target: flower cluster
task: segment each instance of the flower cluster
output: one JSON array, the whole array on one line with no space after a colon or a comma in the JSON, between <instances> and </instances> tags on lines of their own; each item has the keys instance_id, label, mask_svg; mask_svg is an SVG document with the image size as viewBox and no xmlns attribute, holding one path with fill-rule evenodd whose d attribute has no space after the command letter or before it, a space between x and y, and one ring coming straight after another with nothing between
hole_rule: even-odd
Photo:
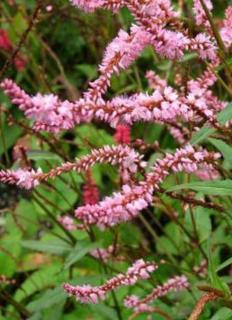
<instances>
[{"instance_id":1,"label":"flower cluster","mask_svg":"<svg viewBox=\"0 0 232 320\"><path fill-rule=\"evenodd\" d=\"M146 45L149 44L150 39L148 33L139 27L135 25L131 27L130 34L123 30L120 30L117 37L107 46L102 62L99 68L100 73L100 77L95 81L90 83L90 88L85 94L85 98L89 100L96 100L101 99L102 96L106 91L110 83L111 76L115 73L119 73L119 71L128 68L130 64L136 60L136 59L141 53Z\"/></svg>"},{"instance_id":2,"label":"flower cluster","mask_svg":"<svg viewBox=\"0 0 232 320\"><path fill-rule=\"evenodd\" d=\"M58 219L59 222L64 226L66 230L72 231L77 229L76 224L75 226L75 222L73 218L66 215L64 216L60 216Z\"/></svg>"},{"instance_id":3,"label":"flower cluster","mask_svg":"<svg viewBox=\"0 0 232 320\"><path fill-rule=\"evenodd\" d=\"M24 111L26 116L35 120L34 128L38 130L45 129L49 131L56 132L62 129L70 129L77 123L91 121L93 118L107 122L113 127L124 124L129 125L140 121L147 122L176 123L177 121L188 122L186 121L197 122L202 121L202 111L206 122L212 120L216 111L222 110L227 104L219 100L208 87L212 85L214 77L209 73L207 78L205 74L197 80L190 81L188 86L189 90L187 96L171 87L158 84L158 88L150 95L143 93L136 94L126 97L127 96L116 97L109 101L105 101L102 99L97 103L90 100L86 101L82 99L78 102L74 104L67 101L61 102L55 95L47 95L43 96L39 94L33 97L29 96L15 84L10 80L6 80L0 85L11 98L13 103L19 105L19 108ZM129 141L127 133L124 139L118 137L118 139L122 139L122 143Z\"/></svg>"},{"instance_id":4,"label":"flower cluster","mask_svg":"<svg viewBox=\"0 0 232 320\"><path fill-rule=\"evenodd\" d=\"M151 45L157 53L169 59L178 59L182 57L185 50L189 50L196 51L202 59L211 60L214 64L218 62L218 56L215 42L210 33L198 33L194 39L179 30L182 28L176 22L178 15L173 9L170 2L166 0L152 1L145 3L130 0L124 1L96 1L92 0L87 3L84 1L73 1L73 4L87 11L93 11L97 8L117 9L123 6L127 6L131 11L137 21L137 25L132 25L129 32L120 29L117 36L107 47L101 64L99 68L99 78L89 84L89 88L79 100L72 102L66 100L62 101L53 94L42 95L39 93L31 97L10 80L4 80L1 86L7 94L12 100L27 116L35 121L35 129L55 132L72 128L76 124L83 122L88 122L95 118L105 121L114 126L121 120L131 123L135 121L167 121L167 116L162 118L162 109L160 115L157 109L157 103L159 104L158 109L164 104L164 110L173 109L175 113L177 108L181 110L182 104L179 107L166 105L170 102L166 101L167 97L157 97L157 92L150 97L140 95L127 98L122 97L116 98L111 101L104 101L102 97L110 84L110 80L113 74L129 67L141 53L146 45ZM226 14L221 33L227 47L230 42L229 30L231 25L230 13L231 9L228 8ZM199 0L194 5L197 21L201 23L205 20L205 14ZM169 87L165 86L165 82L160 82L156 89L160 92L169 91ZM146 106L147 103L152 105L156 109L154 115L150 113ZM167 28L168 22L177 29L176 32ZM128 120L124 119L123 113L131 115ZM211 3L209 0L207 4L211 10ZM146 102L147 98L155 101ZM136 107L134 111L132 107L135 103ZM175 104L180 102L175 101Z\"/></svg>"},{"instance_id":5,"label":"flower cluster","mask_svg":"<svg viewBox=\"0 0 232 320\"><path fill-rule=\"evenodd\" d=\"M27 189L31 189L39 185L39 181L36 177L37 175L39 176L42 172L41 168L36 171L34 170L18 169L17 171L13 171L9 170L5 171L4 170L0 170L0 181L6 183L18 185L19 187Z\"/></svg>"},{"instance_id":6,"label":"flower cluster","mask_svg":"<svg viewBox=\"0 0 232 320\"><path fill-rule=\"evenodd\" d=\"M220 158L220 154L214 153L210 153L205 150L196 151L192 146L189 145L184 148L178 150L173 154L167 154L164 159L159 159L153 167L151 171L146 175L145 180L140 182L134 186L124 185L121 192L115 192L111 197L107 197L95 205L88 205L77 208L74 215L79 219L83 221L88 225L95 224L102 228L115 225L132 219L137 216L140 212L151 204L153 200L153 192L159 190L161 184L171 171L176 173L182 171L189 173L193 173L202 167L209 169L213 169L213 162L219 158Z\"/></svg>"},{"instance_id":7,"label":"flower cluster","mask_svg":"<svg viewBox=\"0 0 232 320\"><path fill-rule=\"evenodd\" d=\"M154 263L148 262L143 261L145 260L140 259L135 262L127 271L125 274L121 273L107 281L102 285L98 287L93 287L89 285L79 286L73 286L69 284L64 284L63 287L66 292L71 296L75 296L77 300L83 303L98 303L99 299L100 300L106 299L105 298L106 293L111 291L121 286L127 286L134 285L138 281L142 279L148 279L151 273L156 270L158 266Z\"/></svg>"},{"instance_id":8,"label":"flower cluster","mask_svg":"<svg viewBox=\"0 0 232 320\"><path fill-rule=\"evenodd\" d=\"M220 31L220 33L224 43L226 46L227 47L231 46L232 42L232 36L231 32L232 24L232 8L231 6L227 8L226 12L226 16L224 21L223 22L223 26Z\"/></svg>"},{"instance_id":9,"label":"flower cluster","mask_svg":"<svg viewBox=\"0 0 232 320\"><path fill-rule=\"evenodd\" d=\"M96 235L90 226L96 226L101 229L110 228L121 223L130 221L158 200L154 195L163 192L162 184L169 175L181 172L194 175L203 180L219 178L221 173L216 165L221 154L199 147L194 147L189 144L192 134L204 126L214 126L220 135L228 131L229 121L225 126L218 121L217 113L226 108L227 102L219 100L213 87L220 76L215 71L217 66L221 70L228 67L223 59L232 44L232 7L227 8L225 16L216 36L208 17L214 8L211 0L193 0L193 9L196 29L191 30L180 16L179 12L175 11L170 0L71 0L72 4L89 13L99 9L110 10L116 14L123 7L127 7L135 20L127 31L120 29L114 39L107 45L101 62L98 68L99 77L90 82L86 91L75 101L62 100L56 94L41 94L29 95L10 79L3 80L0 86L13 103L31 120L35 131L46 131L56 134L63 130L69 130L80 124L95 121L103 122L115 131L114 138L115 145L106 145L72 161L65 162L47 172L31 168L33 161L25 169L11 170L0 170L0 182L13 184L28 190L35 188L41 183L72 171L83 174L85 180L81 200L74 212L75 218L67 215L58 218L58 223L69 236L69 231L80 229L87 231L91 239ZM171 60L177 71L176 83L170 81L169 76L163 78L151 70L145 74L149 87L148 92L134 92L127 95L106 95L113 76L129 68L148 46L154 50L157 61L161 58ZM139 259L124 273L120 273L99 286L83 285L74 286L66 283L63 286L65 292L82 303L96 303L106 298L107 293L120 287L133 285L141 279L148 279L150 275L158 266L154 263ZM130 296L125 299L125 306L137 312L153 312L150 303L172 291L186 290L190 284L185 276L177 276L154 288L151 293L141 299L136 296ZM133 125L139 122L164 124L181 147L172 152L163 152L158 141L149 143L141 139L133 140ZM119 168L116 191L111 195L102 198L90 170L97 163L101 164L106 163ZM193 79L179 70L186 52L191 54L186 58L204 60L205 71ZM105 264L118 248L118 239L116 234L114 244L105 249L100 248L90 251L90 255ZM0 48L8 52L12 51L13 47L6 33L0 30ZM149 166L143 159L148 159L150 150L158 150L156 160ZM205 262L194 269L195 273L202 275L206 266ZM221 79L223 87L231 94L231 88ZM206 202L198 200L197 204L208 207ZM217 43L221 41L224 48L219 50ZM191 205L196 199L187 197ZM48 11L54 9L46 7Z\"/></svg>"},{"instance_id":10,"label":"flower cluster","mask_svg":"<svg viewBox=\"0 0 232 320\"><path fill-rule=\"evenodd\" d=\"M207 27L209 27L209 23L207 17L203 8L200 0L194 0L194 4L193 9L195 16L196 23L197 25L201 25ZM212 11L213 7L211 0L204 0L206 6L210 13Z\"/></svg>"},{"instance_id":11,"label":"flower cluster","mask_svg":"<svg viewBox=\"0 0 232 320\"><path fill-rule=\"evenodd\" d=\"M96 163L108 163L114 165L118 164L120 166L124 176L128 178L131 174L135 174L140 166L142 169L147 164L142 160L142 156L133 149L125 145L120 145L116 146L106 146L102 148L92 150L90 155L83 156L83 157L72 163L71 162L67 162L53 169L47 173L42 173L42 169L36 170L38 171L32 170L20 169L16 171L6 170L8 171L0 170L0 181L11 184L16 184L22 188L31 189L37 186L41 181L45 181L50 178L54 178L64 173L70 172L75 170L76 172L87 171ZM89 200L89 192L87 186L85 200ZM95 195L95 199L98 196L95 189ZM92 183L91 187L93 187L93 181Z\"/></svg>"},{"instance_id":12,"label":"flower cluster","mask_svg":"<svg viewBox=\"0 0 232 320\"><path fill-rule=\"evenodd\" d=\"M105 249L103 248L99 248L95 249L90 252L91 256L92 256L100 260L103 260L103 262L107 262L108 261L110 257L112 257L115 252L117 248L113 245L111 245Z\"/></svg>"},{"instance_id":13,"label":"flower cluster","mask_svg":"<svg viewBox=\"0 0 232 320\"><path fill-rule=\"evenodd\" d=\"M134 309L134 311L139 312L148 312L152 311L151 305L150 307L149 304L158 298L162 297L168 294L169 292L174 291L178 291L186 289L190 286L189 285L187 278L184 276L177 276L175 277L170 279L165 283L162 285L157 286L150 294L145 297L141 299L135 296L130 296L125 299L124 303L126 307Z\"/></svg>"}]
</instances>

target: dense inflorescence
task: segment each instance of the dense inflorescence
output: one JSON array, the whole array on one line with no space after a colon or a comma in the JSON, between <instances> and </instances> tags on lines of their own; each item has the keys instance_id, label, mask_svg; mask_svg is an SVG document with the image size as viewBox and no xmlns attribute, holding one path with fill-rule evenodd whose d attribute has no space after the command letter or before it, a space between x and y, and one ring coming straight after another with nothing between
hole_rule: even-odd
<instances>
[{"instance_id":1,"label":"dense inflorescence","mask_svg":"<svg viewBox=\"0 0 232 320\"><path fill-rule=\"evenodd\" d=\"M64 290L70 295L75 296L77 300L81 301L83 303L96 303L100 300L106 299L105 298L106 293L111 291L121 286L128 286L134 284L141 279L148 279L151 273L157 269L157 264L149 262L145 262L144 260L140 259L135 262L127 271L125 274L121 273L116 276L112 278L102 285L98 287L93 287L89 285L79 286L73 286L68 284L64 284Z\"/></svg>"},{"instance_id":2,"label":"dense inflorescence","mask_svg":"<svg viewBox=\"0 0 232 320\"><path fill-rule=\"evenodd\" d=\"M223 49L228 50L232 43L232 7L228 7L216 37L208 16L212 14L213 6L211 0L205 0L205 8L200 0L193 0L193 11L197 32L191 32L182 21L180 12L176 11L169 0L151 0L147 1L133 0L71 0L72 4L89 13L98 9L111 10L115 15L122 7L127 7L134 18L133 24L126 30L120 29L115 37L107 46L98 69L99 75L97 79L89 83L89 88L75 101L63 100L53 93L29 95L10 79L2 80L1 87L11 100L33 123L33 132L47 131L56 135L64 130L69 130L80 124L96 121L105 123L114 131L114 144L91 150L91 152L73 161L67 161L47 172L29 167L12 170L0 170L0 182L16 185L27 190L32 190L40 184L72 171L84 175L83 193L81 202L75 210L74 216L64 215L59 217L59 223L66 231L86 230L91 237L92 225L102 229L110 228L138 217L142 211L156 203L158 193L162 192L162 184L170 175L182 172L206 180L212 180L219 177L221 173L218 164L221 154L201 147L191 145L192 134L203 128L211 127L222 135L228 133L229 122L224 124L218 120L218 113L226 108L227 102L219 99L215 93L214 86L219 78L227 90L229 90L216 71L224 62ZM184 82L181 75L176 83L169 84L169 80L151 71L145 73L149 88L148 92L139 92L126 95L120 95L110 98L107 93L112 77L129 68L141 54L147 46L151 47L159 59L183 62L183 58L186 53L195 55L206 67L200 76L194 79L188 79ZM83 303L96 303L106 298L106 294L122 286L134 285L139 280L149 278L151 273L156 269L157 265L140 259L133 264L126 273L121 273L97 287L87 285L81 286L63 285L64 291ZM152 147L160 150L159 142L148 146L144 140L133 141L133 125L138 122L153 123L165 125L179 146L174 152L161 152L151 166L144 160L145 150ZM144 298L140 299L136 296L128 296L123 303L136 312L152 312L153 308L150 303L172 291L177 291L189 288L188 279L184 276L177 276L154 288L152 292ZM118 167L119 187L113 194L103 197L91 172L93 165L105 163ZM91 256L106 263L114 253L116 245L111 245L106 249L100 248L90 251ZM0 46L6 50L11 50L11 44L2 32Z\"/></svg>"}]
</instances>

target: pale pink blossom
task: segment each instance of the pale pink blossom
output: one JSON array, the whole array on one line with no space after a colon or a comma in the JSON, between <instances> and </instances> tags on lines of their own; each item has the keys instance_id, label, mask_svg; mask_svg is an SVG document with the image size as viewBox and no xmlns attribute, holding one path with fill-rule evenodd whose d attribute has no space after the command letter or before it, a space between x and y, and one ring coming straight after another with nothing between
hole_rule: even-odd
<instances>
[{"instance_id":1,"label":"pale pink blossom","mask_svg":"<svg viewBox=\"0 0 232 320\"><path fill-rule=\"evenodd\" d=\"M193 267L193 271L198 275L199 275L199 276L204 278L207 274L208 268L208 263L206 259L205 259L201 261L200 264Z\"/></svg>"},{"instance_id":2,"label":"pale pink blossom","mask_svg":"<svg viewBox=\"0 0 232 320\"><path fill-rule=\"evenodd\" d=\"M88 171L91 167L97 163L108 163L112 165L118 165L123 172L129 176L135 174L140 166L142 168L146 167L146 162L142 161L142 156L137 152L133 149L126 145L119 145L115 146L105 146L102 148L92 150L91 153L76 160L76 162L66 162L47 173L43 173L40 169L36 171L32 170L20 169L16 171L6 170L8 171L0 170L0 181L12 184L16 184L23 188L29 189L37 186L41 181L45 181L50 178L54 178L64 173L76 170L79 174L82 171ZM95 197L97 196L95 193Z\"/></svg>"},{"instance_id":3,"label":"pale pink blossom","mask_svg":"<svg viewBox=\"0 0 232 320\"><path fill-rule=\"evenodd\" d=\"M189 285L187 278L184 276L177 276L175 277L170 279L165 283L162 285L157 286L150 294L145 297L141 299L140 299L136 296L128 296L124 301L124 303L127 308L131 308L135 310L133 311L140 312L149 312L152 310L150 306L148 304L152 302L158 298L162 297L168 294L169 292L174 291L178 291L186 289L190 286Z\"/></svg>"},{"instance_id":4,"label":"pale pink blossom","mask_svg":"<svg viewBox=\"0 0 232 320\"><path fill-rule=\"evenodd\" d=\"M200 95L204 94L206 90L210 89L208 88L214 85L217 80L217 78L215 74L212 70L215 66L211 65L203 72L203 74L196 79L194 80L189 80L187 83L188 90L194 93L200 93Z\"/></svg>"},{"instance_id":5,"label":"pale pink blossom","mask_svg":"<svg viewBox=\"0 0 232 320\"><path fill-rule=\"evenodd\" d=\"M72 4L87 12L92 12L99 8L105 8L110 9L114 11L117 11L124 3L124 1L120 0L71 0Z\"/></svg>"},{"instance_id":6,"label":"pale pink blossom","mask_svg":"<svg viewBox=\"0 0 232 320\"><path fill-rule=\"evenodd\" d=\"M77 229L77 225L76 227L74 219L66 215L67 216L60 216L58 219L59 222L64 226L66 230L72 231Z\"/></svg>"},{"instance_id":7,"label":"pale pink blossom","mask_svg":"<svg viewBox=\"0 0 232 320\"><path fill-rule=\"evenodd\" d=\"M113 74L118 74L120 70L126 69L130 66L142 52L146 45L150 44L150 35L145 31L141 28L133 24L129 33L121 29L118 34L113 40L106 48L102 62L99 68L100 73L100 77L95 81L90 83L90 88L85 94L85 98L97 100L101 98L106 91L110 83L110 79Z\"/></svg>"},{"instance_id":8,"label":"pale pink blossom","mask_svg":"<svg viewBox=\"0 0 232 320\"><path fill-rule=\"evenodd\" d=\"M203 150L196 151L192 146L188 145L185 148L179 149L173 154L166 154L165 158L157 160L150 173L147 174L145 180L140 182L136 185L131 186L127 185L123 185L121 192L115 192L111 197L107 197L97 204L84 206L77 208L74 215L88 225L95 224L100 228L104 229L105 227L110 226L133 219L144 209L148 207L153 200L153 192L159 190L160 185L170 173L171 170L174 173L182 171L189 173L193 173L202 167L209 169L213 168L212 162L220 158L220 154L212 153L202 149Z\"/></svg>"},{"instance_id":9,"label":"pale pink blossom","mask_svg":"<svg viewBox=\"0 0 232 320\"><path fill-rule=\"evenodd\" d=\"M6 183L18 185L19 187L27 189L31 189L39 185L39 181L35 178L37 174L38 175L42 174L42 170L40 168L36 171L32 169L30 170L23 169L19 169L15 171L7 170L8 171L0 170L0 181Z\"/></svg>"},{"instance_id":10,"label":"pale pink blossom","mask_svg":"<svg viewBox=\"0 0 232 320\"><path fill-rule=\"evenodd\" d=\"M107 262L113 255L116 249L115 245L110 245L109 247L105 248L99 248L92 250L91 249L90 255L100 260L104 260L102 261Z\"/></svg>"},{"instance_id":11,"label":"pale pink blossom","mask_svg":"<svg viewBox=\"0 0 232 320\"><path fill-rule=\"evenodd\" d=\"M225 18L223 22L223 26L220 31L220 34L225 45L228 47L232 44L232 6L229 6L226 10L226 14Z\"/></svg>"},{"instance_id":12,"label":"pale pink blossom","mask_svg":"<svg viewBox=\"0 0 232 320\"><path fill-rule=\"evenodd\" d=\"M153 89L154 90L161 89L159 90L164 90L167 85L167 81L164 79L163 79L156 74L155 73L154 71L149 71L146 73L146 77L148 81L149 87Z\"/></svg>"},{"instance_id":13,"label":"pale pink blossom","mask_svg":"<svg viewBox=\"0 0 232 320\"><path fill-rule=\"evenodd\" d=\"M96 9L104 5L105 1L106 0L87 0L89 1L83 0L71 0L72 4L77 6L83 10L87 11L88 12L92 12Z\"/></svg>"},{"instance_id":14,"label":"pale pink blossom","mask_svg":"<svg viewBox=\"0 0 232 320\"><path fill-rule=\"evenodd\" d=\"M195 16L197 26L198 25L202 25L208 28L210 25L204 10L200 1L201 0L194 0L193 3L193 9ZM204 2L210 13L212 11L213 7L211 0L204 0Z\"/></svg>"},{"instance_id":15,"label":"pale pink blossom","mask_svg":"<svg viewBox=\"0 0 232 320\"><path fill-rule=\"evenodd\" d=\"M152 43L154 47L156 52L160 55L171 60L174 60L179 59L184 55L184 51L188 49L190 42L189 38L184 35L183 33L179 32L177 32L165 29L159 29L157 32L156 36L153 38Z\"/></svg>"},{"instance_id":16,"label":"pale pink blossom","mask_svg":"<svg viewBox=\"0 0 232 320\"><path fill-rule=\"evenodd\" d=\"M215 63L218 63L218 59L217 50L216 46L214 42L211 38L210 36L205 33L200 33L193 39L191 39L191 46L190 44L191 49L197 52L202 60L208 60Z\"/></svg>"},{"instance_id":17,"label":"pale pink blossom","mask_svg":"<svg viewBox=\"0 0 232 320\"><path fill-rule=\"evenodd\" d=\"M205 181L210 180L215 180L220 178L220 174L216 169L212 168L202 168L198 170L195 173L196 176L200 179Z\"/></svg>"},{"instance_id":18,"label":"pale pink blossom","mask_svg":"<svg viewBox=\"0 0 232 320\"><path fill-rule=\"evenodd\" d=\"M117 287L134 285L138 281L143 279L147 279L150 277L150 273L154 272L158 267L155 263L151 262L146 262L142 259L135 262L127 271L126 273L121 273L107 281L102 285L97 287L93 287L89 285L79 286L73 286L69 284L64 284L63 287L66 292L71 296L75 296L77 300L83 303L97 303L101 300L105 300L106 293L118 288Z\"/></svg>"}]
</instances>

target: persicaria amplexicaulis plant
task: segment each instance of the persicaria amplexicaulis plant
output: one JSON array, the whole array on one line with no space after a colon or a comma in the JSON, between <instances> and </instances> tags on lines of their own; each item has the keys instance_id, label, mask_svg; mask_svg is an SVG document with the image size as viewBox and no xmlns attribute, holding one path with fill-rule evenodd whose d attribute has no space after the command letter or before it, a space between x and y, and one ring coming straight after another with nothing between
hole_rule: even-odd
<instances>
[{"instance_id":1,"label":"persicaria amplexicaulis plant","mask_svg":"<svg viewBox=\"0 0 232 320\"><path fill-rule=\"evenodd\" d=\"M28 165L16 169L12 168L0 170L0 181L32 192L38 187L50 184L67 174L77 174L83 178L81 196L73 210L59 216L57 222L61 228L73 238L80 232L86 233L94 243L99 232L110 232L114 235L112 243L105 247L99 246L88 251L91 258L102 266L107 275L107 280L97 285L73 285L67 280L63 285L64 291L70 296L74 296L78 302L96 304L108 299L110 295L127 313L132 311L132 317L159 312L165 319L174 319L162 310L160 301L164 296L168 299L175 291L174 301L182 304L179 294L193 290L193 275L201 279L207 277L207 267L212 264L199 237L193 209L200 208L211 210L220 214L226 217L226 222L231 233L231 227L226 208L203 189L191 187L191 191L180 193L174 187L182 182L219 181L230 177L229 168L223 168L222 163L229 151L232 134L230 117L221 119L228 110L228 103L232 95L232 68L229 61L232 42L232 7L227 8L221 21L216 21L213 17L213 0L193 0L192 12L185 16L184 1L179 1L179 5L169 0L71 0L72 5L88 14L94 14L100 10L111 11L116 18L122 10L129 10L133 23L127 28L121 28L111 42L107 45L98 69L98 78L90 82L87 90L76 100L64 100L53 93L42 94L36 92L32 96L12 80L7 78L2 81L0 87L10 99L32 123L31 131L36 135L47 132L49 137L59 138L65 132L90 123L103 125L111 134L112 143L100 147L90 146L90 151L71 160L65 157L62 163L49 169ZM128 252L120 236L120 227L124 224L144 224L149 234L157 240L157 230L153 230L153 224L160 216L160 210L164 210L169 218L180 227L183 243L189 237L191 243L187 250L199 249L197 258L198 265L204 267L203 271L189 255L185 262L178 267L174 262L173 251L169 252L164 263L162 255L154 255L154 248L148 252L141 252L132 259L127 260ZM145 91L142 84L139 90L123 94L114 94L110 91L112 80L131 69L146 49L152 50L156 62L147 71L140 69L140 75L148 85ZM198 319L206 303L219 298L231 303L230 289L222 285L215 288L209 285L202 288L210 294L198 304L191 315L191 310L187 308L178 319L190 316L191 320ZM92 168L100 164L106 164L117 168L118 175L111 187L112 193L102 193ZM142 123L144 132L151 123L156 128L161 128L173 142L171 148L163 148L161 141L148 142L145 134L139 135L142 130L136 130ZM130 265L125 273L118 269L118 274L110 278L108 270L115 271L113 262L117 260ZM160 269L173 263L173 271L157 280L155 271L161 263ZM115 292L121 287L128 287L129 293L119 303ZM167 72L159 72L156 65L164 61ZM191 60L200 67L196 75L191 68ZM211 143L200 143L211 134L215 135ZM190 219L193 226L193 232L186 227L186 219ZM174 207L166 200L167 196L175 202ZM175 77L168 76L173 67ZM167 242L163 241L158 247L166 246ZM222 141L218 147L215 138ZM158 221L158 226L162 229L162 222ZM142 286L145 279L148 285ZM197 196L193 190L200 191Z\"/></svg>"}]
</instances>

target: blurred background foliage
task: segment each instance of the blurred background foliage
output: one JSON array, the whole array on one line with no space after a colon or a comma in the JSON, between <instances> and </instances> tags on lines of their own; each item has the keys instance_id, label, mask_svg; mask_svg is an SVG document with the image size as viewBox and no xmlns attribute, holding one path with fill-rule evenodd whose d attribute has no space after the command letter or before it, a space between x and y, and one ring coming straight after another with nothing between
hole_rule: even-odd
<instances>
[{"instance_id":1,"label":"blurred background foliage","mask_svg":"<svg viewBox=\"0 0 232 320\"><path fill-rule=\"evenodd\" d=\"M60 285L66 281L77 284L89 283L98 284L119 271L125 270L129 263L140 257L157 260L165 259L168 264L162 265L151 280L133 288L123 288L117 291L117 300L121 309L122 319L128 319L130 313L122 306L123 296L132 293L142 295L150 291L153 286L176 274L185 273L194 284L188 292L172 294L158 301L156 305L169 314L174 319L186 319L200 295L197 285L205 283L208 273L202 277L194 271L194 266L199 265L207 256L210 261L207 284L225 289L226 283L231 283L231 218L213 210L199 207L190 208L185 212L179 201L171 199L165 195L161 195L155 206L143 213L141 219L103 232L94 228L94 239L82 231L66 232L57 221L58 216L72 212L82 201L82 189L85 180L83 176L72 173L64 175L41 186L32 192L24 192L15 187L0 184L0 273L15 281L0 285L0 319L61 320L84 319L119 319L114 301L111 296L105 302L95 306L85 306L67 298ZM100 62L106 46L121 27L127 29L133 20L127 10L123 9L119 15L113 15L109 12L100 10L93 14L85 14L73 7L66 0L57 0L44 2L34 25L19 53L21 63L10 66L2 77L11 77L29 93L57 93L63 99L75 100L87 89L89 81L97 77L97 67ZM114 130L103 123L84 124L76 127L72 130L55 135L42 132L36 134L31 129L31 124L15 106L11 105L4 94L0 92L1 109L0 128L0 168L18 168L29 162L32 167L41 167L46 171L64 161L70 160L87 153L93 148L113 143ZM145 76L146 71L153 70L168 80L171 85L175 86L175 73L180 72L196 77L204 67L194 55L186 55L183 60L175 64L157 57L151 48L147 48L137 62L118 76L113 77L107 97L117 95L149 90ZM36 1L22 0L2 0L0 4L0 28L7 32L13 48L17 48L20 38L27 28L32 14L35 9ZM162 151L173 150L178 146L164 126L153 124L136 124L133 128L132 137L144 139L148 144L158 140ZM96 165L93 170L93 174L102 196L110 194L119 187L118 174L115 168L104 165ZM118 243L120 249L105 271L101 263L89 255L90 250L96 247L106 247L114 242ZM227 306L218 307L218 301L205 309L201 319L223 320L232 319L232 313ZM232 2L224 0L216 0L214 4L215 19L223 17L224 9ZM166 187L186 181L187 175L178 175L167 180ZM0 50L0 70L12 52ZM161 155L160 150L146 156L151 164ZM191 18L192 1L184 1L185 10ZM219 84L215 89L222 99L229 99ZM231 209L231 197L222 200ZM23 157L19 152L21 145L27 150ZM152 319L161 320L163 316L155 315ZM195 221L195 230L192 221L193 214ZM147 319L142 314L138 319ZM174 5L179 1L173 1Z\"/></svg>"}]
</instances>

